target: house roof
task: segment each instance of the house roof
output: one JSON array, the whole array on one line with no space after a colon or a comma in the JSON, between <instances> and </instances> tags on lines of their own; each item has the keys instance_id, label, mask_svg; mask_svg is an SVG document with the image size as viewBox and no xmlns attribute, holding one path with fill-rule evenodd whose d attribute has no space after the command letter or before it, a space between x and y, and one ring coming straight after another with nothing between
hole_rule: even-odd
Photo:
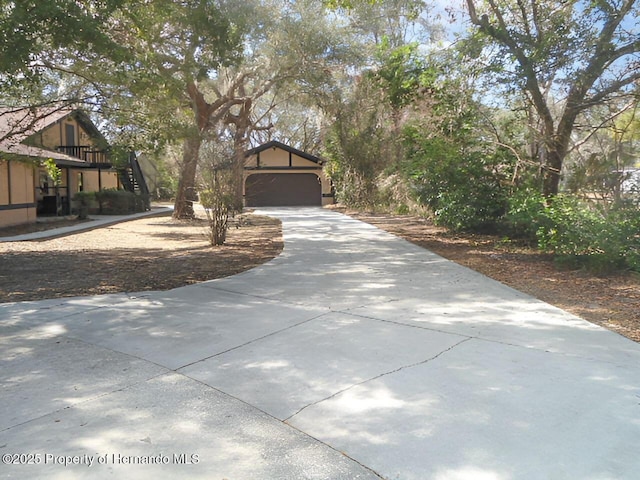
<instances>
[{"instance_id":1,"label":"house roof","mask_svg":"<svg viewBox=\"0 0 640 480\"><path fill-rule=\"evenodd\" d=\"M278 141L270 141L247 151L245 156L248 157L271 148L279 148L295 155L313 162L319 165L323 165L325 161L318 157L292 147Z\"/></svg>"},{"instance_id":2,"label":"house roof","mask_svg":"<svg viewBox=\"0 0 640 480\"><path fill-rule=\"evenodd\" d=\"M12 155L40 158L51 158L62 164L72 166L83 166L85 162L76 158L63 153L34 146L25 143L31 136L68 117L73 116L92 137L104 140L104 138L87 115L82 110L66 107L44 107L40 108L18 107L0 107L0 152Z\"/></svg>"}]
</instances>

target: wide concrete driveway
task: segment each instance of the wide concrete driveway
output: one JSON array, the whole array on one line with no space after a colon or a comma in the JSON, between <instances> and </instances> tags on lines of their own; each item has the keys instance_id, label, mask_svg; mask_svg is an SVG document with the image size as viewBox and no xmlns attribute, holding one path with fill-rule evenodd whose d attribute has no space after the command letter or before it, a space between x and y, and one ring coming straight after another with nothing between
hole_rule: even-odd
<instances>
[{"instance_id":1,"label":"wide concrete driveway","mask_svg":"<svg viewBox=\"0 0 640 480\"><path fill-rule=\"evenodd\" d=\"M640 479L640 345L527 296L368 225L330 211L310 208L264 210L284 221L285 250L271 263L236 276L171 291L52 300L0 305L0 454L0 478L255 479L429 479L440 480L599 479Z\"/></svg>"}]
</instances>

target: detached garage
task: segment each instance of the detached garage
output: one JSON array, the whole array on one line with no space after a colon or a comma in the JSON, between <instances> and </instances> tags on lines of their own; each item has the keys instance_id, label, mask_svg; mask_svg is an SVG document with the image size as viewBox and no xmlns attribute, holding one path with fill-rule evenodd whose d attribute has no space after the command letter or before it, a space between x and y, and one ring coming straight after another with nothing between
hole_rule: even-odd
<instances>
[{"instance_id":1,"label":"detached garage","mask_svg":"<svg viewBox=\"0 0 640 480\"><path fill-rule=\"evenodd\" d=\"M245 168L244 191L245 205L249 207L270 206L321 206L334 203L331 183L322 170L323 161L319 158L276 141L272 141L248 151L246 155Z\"/></svg>"}]
</instances>

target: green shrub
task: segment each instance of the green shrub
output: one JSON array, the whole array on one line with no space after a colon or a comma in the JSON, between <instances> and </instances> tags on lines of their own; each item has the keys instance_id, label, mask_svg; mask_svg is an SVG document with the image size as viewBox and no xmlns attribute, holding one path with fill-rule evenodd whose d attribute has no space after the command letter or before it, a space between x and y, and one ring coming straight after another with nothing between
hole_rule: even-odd
<instances>
[{"instance_id":1,"label":"green shrub","mask_svg":"<svg viewBox=\"0 0 640 480\"><path fill-rule=\"evenodd\" d=\"M73 200L73 207L75 212L80 219L86 219L88 215L92 210L97 211L98 203L95 196L95 192L86 192L78 192L74 195Z\"/></svg>"},{"instance_id":2,"label":"green shrub","mask_svg":"<svg viewBox=\"0 0 640 480\"><path fill-rule=\"evenodd\" d=\"M436 223L458 231L494 231L506 211L507 201L507 190L504 185L504 175L497 166L502 160L499 156L480 152L467 152L454 142L443 138L421 138L419 133L410 139L415 148L409 153L410 159L405 167L407 176L412 179L415 195L420 202L432 210Z\"/></svg>"},{"instance_id":3,"label":"green shrub","mask_svg":"<svg viewBox=\"0 0 640 480\"><path fill-rule=\"evenodd\" d=\"M95 192L89 192L81 191L83 192L78 192L74 195L73 200L77 207L92 207L96 205L96 199Z\"/></svg>"},{"instance_id":4,"label":"green shrub","mask_svg":"<svg viewBox=\"0 0 640 480\"><path fill-rule=\"evenodd\" d=\"M622 208L606 212L570 196L558 196L545 210L546 222L539 227L537 234L540 248L555 253L558 263L573 267L583 267L598 274L623 269L631 269L640 272L640 211L635 208Z\"/></svg>"},{"instance_id":5,"label":"green shrub","mask_svg":"<svg viewBox=\"0 0 640 480\"><path fill-rule=\"evenodd\" d=\"M507 211L503 222L505 233L512 238L522 239L534 245L538 245L538 230L548 228L551 223L548 213L545 198L538 190L531 188L523 188L518 190L509 198Z\"/></svg>"},{"instance_id":6,"label":"green shrub","mask_svg":"<svg viewBox=\"0 0 640 480\"><path fill-rule=\"evenodd\" d=\"M438 207L434 212L436 223L457 231L465 231L484 232L495 231L498 219L504 214L504 200L500 192L481 184L466 187L443 193L439 196Z\"/></svg>"},{"instance_id":7,"label":"green shrub","mask_svg":"<svg viewBox=\"0 0 640 480\"><path fill-rule=\"evenodd\" d=\"M108 189L94 192L94 194L99 206L100 213L107 215L122 215L144 211L148 201L148 196L141 195L137 195L131 192L123 190Z\"/></svg>"},{"instance_id":8,"label":"green shrub","mask_svg":"<svg viewBox=\"0 0 640 480\"><path fill-rule=\"evenodd\" d=\"M607 229L602 233L606 238L606 244L608 248L618 250L625 267L640 273L640 208L636 207L624 207L611 211L607 217Z\"/></svg>"}]
</instances>

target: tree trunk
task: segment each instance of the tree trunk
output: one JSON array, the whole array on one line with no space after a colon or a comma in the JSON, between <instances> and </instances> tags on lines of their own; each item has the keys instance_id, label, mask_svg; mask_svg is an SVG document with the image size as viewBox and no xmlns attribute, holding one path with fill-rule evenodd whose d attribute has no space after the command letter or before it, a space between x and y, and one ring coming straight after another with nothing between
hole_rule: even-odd
<instances>
[{"instance_id":1,"label":"tree trunk","mask_svg":"<svg viewBox=\"0 0 640 480\"><path fill-rule=\"evenodd\" d=\"M234 164L233 168L234 194L235 199L234 204L237 211L242 212L244 205L244 195L243 197L244 183L245 149L248 139L248 133L252 125L250 115L253 101L249 98L244 100L237 115L229 113L226 117L225 123L235 125L234 140Z\"/></svg>"},{"instance_id":2,"label":"tree trunk","mask_svg":"<svg viewBox=\"0 0 640 480\"><path fill-rule=\"evenodd\" d=\"M234 194L235 199L234 204L235 207L238 212L242 212L244 205L244 195L243 197L244 184L245 148L246 141L244 139L244 133L238 134L237 132L234 139L234 151L235 155L233 168Z\"/></svg>"},{"instance_id":3,"label":"tree trunk","mask_svg":"<svg viewBox=\"0 0 640 480\"><path fill-rule=\"evenodd\" d=\"M542 192L544 196L548 198L556 196L559 191L559 185L561 177L561 172L563 161L563 156L556 150L547 152L543 175Z\"/></svg>"},{"instance_id":4,"label":"tree trunk","mask_svg":"<svg viewBox=\"0 0 640 480\"><path fill-rule=\"evenodd\" d=\"M196 190L195 189L196 173L201 142L200 136L193 136L184 140L183 149L183 159L174 207L173 218L180 219L191 219L195 217L193 206L193 202L197 200Z\"/></svg>"},{"instance_id":5,"label":"tree trunk","mask_svg":"<svg viewBox=\"0 0 640 480\"><path fill-rule=\"evenodd\" d=\"M577 110L566 108L555 132L545 129L544 133L545 139L553 139L547 146L546 159L543 174L542 193L547 198L556 196L559 191L559 187L564 160L568 153L571 134L575 120L577 116Z\"/></svg>"},{"instance_id":6,"label":"tree trunk","mask_svg":"<svg viewBox=\"0 0 640 480\"><path fill-rule=\"evenodd\" d=\"M210 118L214 109L205 99L204 94L200 91L196 82L192 80L187 83L187 93L191 101L191 107L194 117L194 125L197 129L189 137L185 138L183 145L183 158L174 207L173 217L179 219L191 219L195 217L193 202L197 201L196 182L196 175L199 159L199 155L202 138L210 126Z\"/></svg>"}]
</instances>

